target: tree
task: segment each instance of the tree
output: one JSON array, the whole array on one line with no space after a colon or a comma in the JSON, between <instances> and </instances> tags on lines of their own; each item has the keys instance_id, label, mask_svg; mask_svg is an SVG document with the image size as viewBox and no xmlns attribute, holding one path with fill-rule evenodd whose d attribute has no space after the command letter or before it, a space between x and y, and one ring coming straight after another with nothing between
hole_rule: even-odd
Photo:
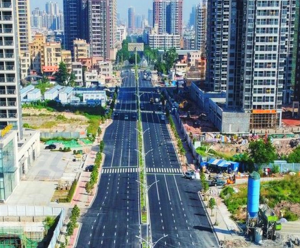
<instances>
[{"instance_id":1,"label":"tree","mask_svg":"<svg viewBox=\"0 0 300 248\"><path fill-rule=\"evenodd\" d=\"M66 65L64 62L60 62L58 72L56 72L55 77L56 75L56 80L60 85L64 85L66 84L68 79L69 79L69 76Z\"/></svg>"},{"instance_id":2,"label":"tree","mask_svg":"<svg viewBox=\"0 0 300 248\"><path fill-rule=\"evenodd\" d=\"M85 189L88 195L89 194L92 192L92 186L90 182L87 182L85 186Z\"/></svg>"},{"instance_id":3,"label":"tree","mask_svg":"<svg viewBox=\"0 0 300 248\"><path fill-rule=\"evenodd\" d=\"M287 159L288 163L300 163L300 147L298 147L294 149L293 152L288 155Z\"/></svg>"},{"instance_id":4,"label":"tree","mask_svg":"<svg viewBox=\"0 0 300 248\"><path fill-rule=\"evenodd\" d=\"M74 87L76 86L76 81L75 83L76 77L74 73L71 73L69 77L68 84L69 86Z\"/></svg>"},{"instance_id":5,"label":"tree","mask_svg":"<svg viewBox=\"0 0 300 248\"><path fill-rule=\"evenodd\" d=\"M178 57L178 55L176 51L176 48L172 47L174 48L170 48L167 52L165 52L163 57L165 62L167 71L168 71L172 68Z\"/></svg>"},{"instance_id":6,"label":"tree","mask_svg":"<svg viewBox=\"0 0 300 248\"><path fill-rule=\"evenodd\" d=\"M254 141L252 141L249 145L249 153L250 157L256 165L257 164L267 164L274 161L277 157L277 155L275 151L275 147L273 145L270 140L265 141L261 139L258 140Z\"/></svg>"},{"instance_id":7,"label":"tree","mask_svg":"<svg viewBox=\"0 0 300 248\"><path fill-rule=\"evenodd\" d=\"M214 198L210 198L208 205L208 206L211 210L211 215L212 217L212 212L215 206L216 206L216 202Z\"/></svg>"},{"instance_id":8,"label":"tree","mask_svg":"<svg viewBox=\"0 0 300 248\"><path fill-rule=\"evenodd\" d=\"M80 210L78 206L76 205L75 205L72 210L71 215L76 217L77 219L80 215Z\"/></svg>"}]
</instances>

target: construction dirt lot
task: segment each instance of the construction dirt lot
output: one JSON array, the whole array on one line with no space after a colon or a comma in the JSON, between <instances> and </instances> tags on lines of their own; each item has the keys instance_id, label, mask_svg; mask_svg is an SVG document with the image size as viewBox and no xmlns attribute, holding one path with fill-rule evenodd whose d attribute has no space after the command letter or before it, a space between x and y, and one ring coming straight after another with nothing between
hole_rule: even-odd
<instances>
[{"instance_id":1,"label":"construction dirt lot","mask_svg":"<svg viewBox=\"0 0 300 248\"><path fill-rule=\"evenodd\" d=\"M31 108L22 108L23 120L23 124L25 124L25 127L36 129L38 129L43 132L66 132L70 131L75 132L85 132L88 125L88 119L84 116L68 112L52 112L45 109L40 109L42 110Z\"/></svg>"}]
</instances>

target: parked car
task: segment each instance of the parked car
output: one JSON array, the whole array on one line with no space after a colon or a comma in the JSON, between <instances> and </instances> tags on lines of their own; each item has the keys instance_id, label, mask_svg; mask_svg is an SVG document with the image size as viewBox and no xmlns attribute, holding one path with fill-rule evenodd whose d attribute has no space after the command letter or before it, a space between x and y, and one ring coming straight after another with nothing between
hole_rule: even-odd
<instances>
[{"instance_id":1,"label":"parked car","mask_svg":"<svg viewBox=\"0 0 300 248\"><path fill-rule=\"evenodd\" d=\"M187 171L186 173L185 171L184 177L188 179L195 179L195 172L193 171Z\"/></svg>"},{"instance_id":2,"label":"parked car","mask_svg":"<svg viewBox=\"0 0 300 248\"><path fill-rule=\"evenodd\" d=\"M128 120L128 115L125 115L124 118L126 120Z\"/></svg>"},{"instance_id":3,"label":"parked car","mask_svg":"<svg viewBox=\"0 0 300 248\"><path fill-rule=\"evenodd\" d=\"M47 149L52 149L50 150L55 149L56 149L56 145L52 144L49 145L44 148Z\"/></svg>"},{"instance_id":4,"label":"parked car","mask_svg":"<svg viewBox=\"0 0 300 248\"><path fill-rule=\"evenodd\" d=\"M142 104L140 104L140 109L143 110L144 110L144 105Z\"/></svg>"},{"instance_id":5,"label":"parked car","mask_svg":"<svg viewBox=\"0 0 300 248\"><path fill-rule=\"evenodd\" d=\"M225 181L218 178L214 178L213 180L208 181L210 187L211 186L223 186L227 183Z\"/></svg>"},{"instance_id":6,"label":"parked car","mask_svg":"<svg viewBox=\"0 0 300 248\"><path fill-rule=\"evenodd\" d=\"M94 168L94 165L88 165L85 169L86 172L92 172Z\"/></svg>"},{"instance_id":7,"label":"parked car","mask_svg":"<svg viewBox=\"0 0 300 248\"><path fill-rule=\"evenodd\" d=\"M164 121L165 120L165 116L163 115L161 115L161 120Z\"/></svg>"}]
</instances>

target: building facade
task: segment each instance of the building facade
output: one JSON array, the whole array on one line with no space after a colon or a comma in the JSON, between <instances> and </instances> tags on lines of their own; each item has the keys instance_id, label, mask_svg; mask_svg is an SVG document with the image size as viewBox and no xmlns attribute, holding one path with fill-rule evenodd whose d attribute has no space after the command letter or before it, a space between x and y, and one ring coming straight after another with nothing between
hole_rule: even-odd
<instances>
[{"instance_id":1,"label":"building facade","mask_svg":"<svg viewBox=\"0 0 300 248\"><path fill-rule=\"evenodd\" d=\"M116 51L115 50L117 26L116 0L64 0L64 14L65 36L64 44L66 49L74 52L74 45L73 41L77 39L85 39L90 45L91 56L101 57L104 59L114 59Z\"/></svg>"},{"instance_id":2,"label":"building facade","mask_svg":"<svg viewBox=\"0 0 300 248\"><path fill-rule=\"evenodd\" d=\"M193 24L195 28L195 48L205 54L206 40L206 25L207 23L206 19L207 15L206 16L207 8L207 0L201 0L199 4L196 6L195 11L195 23Z\"/></svg>"},{"instance_id":3,"label":"building facade","mask_svg":"<svg viewBox=\"0 0 300 248\"><path fill-rule=\"evenodd\" d=\"M86 40L81 39L77 39L73 41L73 45L74 49L73 53L74 55L74 61L78 61L80 59L89 58L90 56L90 46L86 41Z\"/></svg>"},{"instance_id":4,"label":"building facade","mask_svg":"<svg viewBox=\"0 0 300 248\"><path fill-rule=\"evenodd\" d=\"M217 91L226 89L226 109L239 110L250 115L250 129L273 128L281 125L282 111L282 104L290 102L291 92L293 52L295 41L295 26L296 8L299 2L294 0L276 0L272 1L246 0L234 0L230 1L222 0L208 1L207 34L207 79L206 83L207 89Z\"/></svg>"},{"instance_id":5,"label":"building facade","mask_svg":"<svg viewBox=\"0 0 300 248\"><path fill-rule=\"evenodd\" d=\"M128 10L128 33L133 33L135 28L135 11L133 7L129 7Z\"/></svg>"},{"instance_id":6,"label":"building facade","mask_svg":"<svg viewBox=\"0 0 300 248\"><path fill-rule=\"evenodd\" d=\"M180 37L179 35L161 34L149 34L148 37L148 42L149 46L153 49L159 49L157 48L164 49L168 49L173 48L180 49Z\"/></svg>"},{"instance_id":7,"label":"building facade","mask_svg":"<svg viewBox=\"0 0 300 248\"><path fill-rule=\"evenodd\" d=\"M1 1L0 15L2 16L0 23L2 32L0 34L0 80L1 84L0 89L0 130L11 124L14 129L18 131L18 138L22 139L23 135L22 124L22 117L20 103L19 85L20 80L19 57L17 15L17 7L16 5L17 1L11 0L6 1Z\"/></svg>"},{"instance_id":8,"label":"building facade","mask_svg":"<svg viewBox=\"0 0 300 248\"><path fill-rule=\"evenodd\" d=\"M158 25L158 30L159 34L165 34L165 33L177 35L182 35L182 27L183 29L182 22L182 14L183 0L154 0L153 3L153 25Z\"/></svg>"}]
</instances>

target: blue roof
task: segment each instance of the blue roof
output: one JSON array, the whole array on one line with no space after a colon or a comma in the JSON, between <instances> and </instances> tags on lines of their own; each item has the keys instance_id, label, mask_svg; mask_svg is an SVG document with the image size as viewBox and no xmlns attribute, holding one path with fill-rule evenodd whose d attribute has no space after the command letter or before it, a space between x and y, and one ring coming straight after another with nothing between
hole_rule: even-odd
<instances>
[{"instance_id":1,"label":"blue roof","mask_svg":"<svg viewBox=\"0 0 300 248\"><path fill-rule=\"evenodd\" d=\"M63 88L62 86L58 85L56 85L56 86L52 88L45 92L46 93L52 94L53 93L56 91L58 91Z\"/></svg>"},{"instance_id":2,"label":"blue roof","mask_svg":"<svg viewBox=\"0 0 300 248\"><path fill-rule=\"evenodd\" d=\"M67 93L67 94L72 92L73 91L73 87L65 87L65 89L64 87L60 93Z\"/></svg>"},{"instance_id":3,"label":"blue roof","mask_svg":"<svg viewBox=\"0 0 300 248\"><path fill-rule=\"evenodd\" d=\"M215 158L212 158L206 163L210 164L214 162L215 160Z\"/></svg>"},{"instance_id":4,"label":"blue roof","mask_svg":"<svg viewBox=\"0 0 300 248\"><path fill-rule=\"evenodd\" d=\"M23 94L28 92L36 88L32 85L29 85L25 87L20 90L20 93Z\"/></svg>"},{"instance_id":5,"label":"blue roof","mask_svg":"<svg viewBox=\"0 0 300 248\"><path fill-rule=\"evenodd\" d=\"M35 94L41 91L39 90L41 89L35 89L31 91L27 94L31 94L31 93Z\"/></svg>"}]
</instances>

